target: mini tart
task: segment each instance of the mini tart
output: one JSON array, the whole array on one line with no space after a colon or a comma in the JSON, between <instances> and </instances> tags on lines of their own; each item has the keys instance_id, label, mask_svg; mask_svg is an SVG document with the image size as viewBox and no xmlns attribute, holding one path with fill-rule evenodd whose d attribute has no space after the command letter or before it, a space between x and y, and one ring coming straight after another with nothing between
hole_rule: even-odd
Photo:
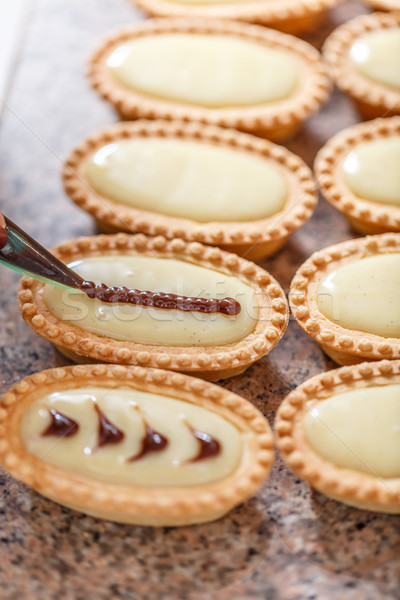
<instances>
[{"instance_id":1,"label":"mini tart","mask_svg":"<svg viewBox=\"0 0 400 600\"><path fill-rule=\"evenodd\" d=\"M396 13L376 13L359 16L340 26L328 37L323 46L323 55L330 66L333 77L338 87L353 99L360 113L365 119L392 116L400 114L400 87L384 83L380 80L374 79L363 74L350 57L350 52L356 42L360 43L362 37L369 34L400 29L400 12ZM374 68L380 78L384 65L398 59L396 54L388 59L379 56Z\"/></svg>"},{"instance_id":2,"label":"mini tart","mask_svg":"<svg viewBox=\"0 0 400 600\"><path fill-rule=\"evenodd\" d=\"M357 311L365 319L364 313L368 311L368 305L364 298L375 294L374 319L380 322L380 326L384 329L389 309L397 315L397 296L388 296L383 288L365 290L356 280L358 270L362 260L391 255L390 261L400 258L400 234L383 234L344 242L324 249L313 254L298 270L291 283L289 299L293 315L304 331L319 343L322 349L337 363L345 365L358 363L366 360L393 359L400 359L400 339L356 329L351 329L339 324L339 320L348 317L343 312L340 295L329 283L321 286L328 276L332 279L332 274L358 263L354 268L347 286L347 293L352 303L351 292L358 293L354 313L351 318L357 318ZM325 303L324 306L333 312L333 316L338 322L326 317L321 311L319 300ZM396 263L393 278L394 285L398 284L399 271ZM396 315L392 326L400 326ZM368 275L374 276L375 271Z\"/></svg>"},{"instance_id":3,"label":"mini tart","mask_svg":"<svg viewBox=\"0 0 400 600\"><path fill-rule=\"evenodd\" d=\"M345 367L321 374L308 380L290 393L279 408L275 424L278 448L291 470L320 492L333 499L357 508L388 513L400 513L400 476L379 476L376 469L369 471L352 466L339 465L333 462L331 457L322 456L311 442L306 426L306 422L313 410L321 411L321 403L329 399L333 407L334 397L343 394L342 406L344 414L341 420L339 414L331 430L338 447L342 438L350 437L344 421L348 415L347 410L351 410L351 404L356 398L350 393L375 388L378 393L385 393L386 386L400 386L400 361L382 361ZM353 452L344 438L347 448L364 463L363 467L368 464L360 452ZM384 417L384 402L379 408L378 429L381 425L379 417ZM371 446L375 441L381 451L382 439L374 440L374 432L372 429ZM371 427L373 416L367 415L363 420ZM362 398L358 397L354 413L359 408ZM327 427L332 423L321 420L320 425ZM393 433L385 422L386 429L393 437ZM360 425L353 422L354 431ZM325 440L330 437L329 428ZM322 442L322 450L326 450ZM368 393L375 393L372 389ZM342 437L344 431L347 435Z\"/></svg>"},{"instance_id":4,"label":"mini tart","mask_svg":"<svg viewBox=\"0 0 400 600\"><path fill-rule=\"evenodd\" d=\"M309 30L319 25L327 10L338 4L339 0L306 0L302 3L295 0L247 0L241 1L235 0L231 1L221 0L206 1L178 0L133 0L137 5L152 16L167 17L200 17L230 19L237 21L243 21L267 26L287 33L294 34Z\"/></svg>"},{"instance_id":5,"label":"mini tart","mask_svg":"<svg viewBox=\"0 0 400 600\"><path fill-rule=\"evenodd\" d=\"M60 504L95 517L126 523L157 526L187 525L218 519L254 493L270 471L274 456L272 435L267 421L253 405L235 394L204 381L163 370L97 364L50 369L25 378L8 391L2 399L0 410L0 462L11 475L29 485L43 495ZM140 446L145 426L159 444L140 456L134 452ZM198 438L192 439L195 430L205 433L211 452L195 457L202 448ZM59 429L44 433L50 422L50 410L56 411L64 422ZM100 414L103 426L108 424L108 432L101 428ZM72 419L63 430L65 418ZM236 454L233 462L228 452ZM233 434L234 442L229 439L229 431ZM157 410L163 413L163 420L157 414Z\"/></svg>"},{"instance_id":6,"label":"mini tart","mask_svg":"<svg viewBox=\"0 0 400 600\"><path fill-rule=\"evenodd\" d=\"M168 238L180 237L187 241L196 241L219 247L243 255L249 260L271 255L283 245L289 234L302 225L311 216L316 204L316 192L311 172L301 159L282 147L249 135L197 123L186 124L182 122L150 121L138 121L131 123L120 123L90 137L74 149L66 161L63 172L63 179L66 192L75 203L94 217L104 232L117 231L140 232L150 235L162 235ZM88 170L89 161L105 147L125 140L154 142L158 144L164 140L187 142L190 150L195 143L199 149L208 148L213 152L225 149L237 151L237 159L251 160L253 156L265 163L265 170L272 169L272 174L286 186L284 205L269 216L248 221L239 220L229 221L229 205L221 211L228 216L227 220L202 222L143 209L103 194L95 188ZM225 162L223 175L216 175L216 186L225 189L226 181L233 177L227 175L229 163ZM195 191L184 189L188 204L196 191L196 207L204 204L197 194L198 184ZM253 199L238 196L237 205L244 206ZM179 185L185 178L185 171L180 167L181 175L176 185L180 194ZM257 173L262 173L262 162L257 162ZM208 184L204 194L206 202L210 192ZM165 171L162 159L156 168ZM199 174L206 168L197 162ZM254 182L257 193L260 183ZM193 169L192 162L187 168ZM153 174L153 179L161 179Z\"/></svg>"},{"instance_id":7,"label":"mini tart","mask_svg":"<svg viewBox=\"0 0 400 600\"><path fill-rule=\"evenodd\" d=\"M92 84L102 97L111 102L125 119L147 118L201 122L250 132L277 141L293 136L304 121L326 101L330 92L331 84L319 52L306 42L279 32L252 25L220 20L175 18L177 19L151 19L137 25L118 30L105 39L92 56L89 71L89 77ZM221 62L230 61L228 73L230 82L233 76L238 77L237 64L232 62L231 53L234 43L240 44L239 57L245 45L247 52L260 54L264 47L268 53L268 60L272 60L273 51L277 51L274 60L285 61L285 66L293 75L292 87L287 87L281 96L265 101L262 95L251 103L243 97L241 103L223 100L220 105L208 104L203 98L190 101L179 99L181 79L176 77L174 92L175 96L171 96L171 76L166 83L169 98L149 91L154 82L145 84L146 91L141 91L122 82L112 71L107 62L116 49L130 43L151 44L145 39L155 39L158 45L175 38L175 44L185 36L193 36L193 43L207 37L221 50L220 42L230 45L222 47ZM216 83L221 82L219 93L226 94L225 72L212 71L212 85L202 82L196 97L206 94L215 89ZM195 77L194 65L203 77L211 77L209 66L197 65L198 55L184 69L186 76ZM248 87L248 81L239 86L235 78L236 92L242 94ZM154 72L153 68L141 74L140 79ZM185 93L194 93L196 87L191 84ZM269 94L275 93L273 88L268 86ZM171 66L171 73L176 73L175 66ZM280 73L285 69L280 68L276 71ZM214 60L212 64L220 64ZM202 48L210 47L203 44Z\"/></svg>"},{"instance_id":8,"label":"mini tart","mask_svg":"<svg viewBox=\"0 0 400 600\"><path fill-rule=\"evenodd\" d=\"M271 275L254 264L217 248L207 247L195 242L186 244L182 239L167 240L160 236L148 239L142 234L131 236L121 233L114 235L102 235L79 239L62 244L53 250L54 255L66 263L87 259L91 260L108 257L146 257L175 260L209 270L216 278L219 273L225 274L251 295L251 302L247 304L243 301L241 315L246 316L256 309L248 333L235 341L218 345L211 345L216 335L214 321L210 321L207 345L192 345L191 341L185 345L162 345L159 341L160 333L154 334L157 343L140 343L93 333L72 323L58 319L49 309L44 299L45 284L23 277L18 295L19 308L24 319L37 334L53 343L67 357L80 362L100 361L163 368L195 374L213 380L220 379L241 373L254 362L269 352L278 342L286 329L288 318L288 307L283 290ZM153 313L148 318L160 322L167 311L159 310L155 318ZM221 317L228 320L225 331L232 331L231 317ZM170 343L174 327L178 328L178 321L167 336ZM114 305L103 305L102 311ZM151 325L145 323L145 333ZM119 320L123 323L126 318L122 315ZM138 326L137 319L135 325L135 336ZM47 287L55 293L57 288Z\"/></svg>"},{"instance_id":9,"label":"mini tart","mask_svg":"<svg viewBox=\"0 0 400 600\"><path fill-rule=\"evenodd\" d=\"M369 4L374 10L385 11L395 11L400 10L400 0L366 0L367 4Z\"/></svg>"},{"instance_id":10,"label":"mini tart","mask_svg":"<svg viewBox=\"0 0 400 600\"><path fill-rule=\"evenodd\" d=\"M342 131L329 140L317 155L314 166L317 181L325 198L337 209L345 215L354 229L364 234L376 234L392 231L396 232L400 231L400 186L397 182L397 204L374 201L355 193L345 180L344 165L351 152L356 152L370 142L397 139L400 143L400 117L392 117L384 120L379 119L350 127ZM379 188L379 184L385 184L388 176L387 169L383 159L376 155L376 171L370 170L371 181L365 178L366 173L363 172L364 181L362 186L367 189L370 183ZM390 183L394 186L394 179L399 180L399 164L393 157L393 166L390 172ZM396 157L399 151L396 145ZM367 171L366 167L360 167Z\"/></svg>"}]
</instances>

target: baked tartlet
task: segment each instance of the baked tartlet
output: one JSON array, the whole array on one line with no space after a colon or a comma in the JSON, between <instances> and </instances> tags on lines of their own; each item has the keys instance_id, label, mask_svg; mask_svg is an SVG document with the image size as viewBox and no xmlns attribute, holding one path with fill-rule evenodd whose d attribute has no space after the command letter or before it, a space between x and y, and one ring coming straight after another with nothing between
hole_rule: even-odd
<instances>
[{"instance_id":1,"label":"baked tartlet","mask_svg":"<svg viewBox=\"0 0 400 600\"><path fill-rule=\"evenodd\" d=\"M391 116L400 114L400 12L395 13L376 13L359 16L340 26L328 37L323 46L323 54L331 68L332 74L338 87L352 98L362 116L367 119Z\"/></svg>"},{"instance_id":2,"label":"baked tartlet","mask_svg":"<svg viewBox=\"0 0 400 600\"><path fill-rule=\"evenodd\" d=\"M400 232L400 116L384 119L378 119L347 128L330 139L317 155L314 166L317 181L324 196L331 204L345 215L354 228L364 234L384 233L391 231Z\"/></svg>"},{"instance_id":3,"label":"baked tartlet","mask_svg":"<svg viewBox=\"0 0 400 600\"><path fill-rule=\"evenodd\" d=\"M400 513L400 360L390 361L383 360L338 369L313 377L291 392L279 408L275 425L279 450L292 471L316 489L331 498L358 508L389 513Z\"/></svg>"},{"instance_id":4,"label":"baked tartlet","mask_svg":"<svg viewBox=\"0 0 400 600\"><path fill-rule=\"evenodd\" d=\"M369 4L374 10L381 11L396 11L400 10L400 0L366 0L367 4Z\"/></svg>"},{"instance_id":5,"label":"baked tartlet","mask_svg":"<svg viewBox=\"0 0 400 600\"><path fill-rule=\"evenodd\" d=\"M341 0L307 0L303 2L296 0L133 0L137 5L152 16L167 17L198 17L230 19L263 25L292 34L297 34L317 27L325 15L326 11L338 4Z\"/></svg>"},{"instance_id":6,"label":"baked tartlet","mask_svg":"<svg viewBox=\"0 0 400 600\"><path fill-rule=\"evenodd\" d=\"M187 241L195 241L218 246L251 259L269 256L282 246L290 233L302 225L311 216L317 201L314 181L310 170L301 159L284 148L267 141L235 131L194 123L140 120L132 123L120 123L91 136L76 147L66 160L63 172L63 179L66 192L75 203L94 217L103 231L141 232L150 235L163 235L168 238L180 237Z\"/></svg>"},{"instance_id":7,"label":"baked tartlet","mask_svg":"<svg viewBox=\"0 0 400 600\"><path fill-rule=\"evenodd\" d=\"M123 28L109 35L92 55L89 72L91 83L101 95L115 106L124 119L135 119L140 117L200 122L247 131L275 140L282 140L294 135L304 121L314 113L329 96L331 84L319 52L309 44L292 36L258 26L220 20L175 18L177 19L150 19L138 25Z\"/></svg>"},{"instance_id":8,"label":"baked tartlet","mask_svg":"<svg viewBox=\"0 0 400 600\"><path fill-rule=\"evenodd\" d=\"M52 369L37 373L22 380L6 393L0 404L0 462L9 473L45 496L65 506L96 517L126 523L159 526L185 525L218 519L254 493L270 471L274 456L272 435L267 421L253 405L235 394L204 381L168 371L111 365L97 364Z\"/></svg>"},{"instance_id":9,"label":"baked tartlet","mask_svg":"<svg viewBox=\"0 0 400 600\"><path fill-rule=\"evenodd\" d=\"M313 254L299 269L292 280L289 298L293 315L305 332L318 342L323 350L334 360L340 364L354 364L365 360L400 359L400 234L383 234L348 241L326 248Z\"/></svg>"},{"instance_id":10,"label":"baked tartlet","mask_svg":"<svg viewBox=\"0 0 400 600\"><path fill-rule=\"evenodd\" d=\"M283 335L288 321L288 307L283 290L270 274L254 264L217 248L207 247L195 242L189 244L180 239L168 240L162 237L147 238L142 234L135 235L117 234L82 238L62 244L52 251L57 257L68 264L86 280L134 289L206 298L233 298L240 303L241 309L238 315L209 314L100 302L77 290L64 290L26 278L22 279L17 299L23 317L36 333L55 344L62 353L74 360L86 362L99 361L163 368L195 374L211 379L219 379L240 373L271 350Z\"/></svg>"}]
</instances>

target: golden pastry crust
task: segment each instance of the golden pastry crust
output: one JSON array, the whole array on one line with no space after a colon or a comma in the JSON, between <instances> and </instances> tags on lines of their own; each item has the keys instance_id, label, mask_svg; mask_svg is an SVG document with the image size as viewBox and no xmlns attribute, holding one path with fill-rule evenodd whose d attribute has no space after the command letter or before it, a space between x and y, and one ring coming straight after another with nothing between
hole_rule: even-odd
<instances>
[{"instance_id":1,"label":"golden pastry crust","mask_svg":"<svg viewBox=\"0 0 400 600\"><path fill-rule=\"evenodd\" d=\"M321 281L331 271L364 257L382 254L400 252L400 234L388 234L379 235L347 241L324 249L313 254L297 271L291 283L289 298L291 309L295 318L304 331L319 343L324 351L334 360L340 364L348 365L361 362L365 360L400 359L400 340L395 338L389 338L369 333L344 328L325 317L319 310L317 302L317 292Z\"/></svg>"},{"instance_id":2,"label":"golden pastry crust","mask_svg":"<svg viewBox=\"0 0 400 600\"><path fill-rule=\"evenodd\" d=\"M148 20L138 25L125 27L109 35L92 55L89 68L89 77L92 84L102 97L112 103L123 117L127 119L143 118L192 121L242 130L264 136L276 141L286 139L294 135L302 123L314 113L327 99L331 90L331 83L319 52L309 44L301 40L276 31L257 26L228 21L209 19L162 18ZM248 107L213 109L165 100L140 93L117 82L106 65L107 56L122 43L139 37L159 35L159 34L172 33L214 34L232 36L284 51L299 65L302 81L296 93L284 100Z\"/></svg>"},{"instance_id":3,"label":"golden pastry crust","mask_svg":"<svg viewBox=\"0 0 400 600\"><path fill-rule=\"evenodd\" d=\"M259 319L253 332L238 342L221 346L200 346L190 347L145 345L127 341L120 341L91 333L67 322L60 321L49 311L42 294L44 284L29 278L22 278L18 298L18 303L22 316L34 331L57 346L63 353L74 360L111 362L161 368L191 373L215 380L241 373L254 362L269 352L278 342L286 329L289 311L283 290L269 273L252 263L216 248L204 246L196 242L186 243L180 239L167 240L161 236L147 238L143 234L129 235L120 233L115 235L101 235L83 238L64 243L53 249L53 253L65 263L91 256L112 255L145 255L178 259L237 277L253 289L259 305Z\"/></svg>"},{"instance_id":4,"label":"golden pastry crust","mask_svg":"<svg viewBox=\"0 0 400 600\"><path fill-rule=\"evenodd\" d=\"M309 30L318 24L326 11L339 4L342 0L306 0L302 2L295 0L258 0L241 3L220 3L216 2L212 4L186 4L164 0L132 0L137 5L152 16L167 17L198 17L230 19L265 25L291 34L295 34Z\"/></svg>"},{"instance_id":5,"label":"golden pastry crust","mask_svg":"<svg viewBox=\"0 0 400 600\"><path fill-rule=\"evenodd\" d=\"M394 87L379 83L367 78L354 67L349 57L349 51L356 39L366 33L383 29L396 28L400 27L400 12L398 13L376 13L359 16L340 26L327 38L322 49L323 55L330 66L332 75L338 87L354 100L359 111L364 119L373 119L377 117L386 117L400 114L400 91Z\"/></svg>"},{"instance_id":6,"label":"golden pastry crust","mask_svg":"<svg viewBox=\"0 0 400 600\"><path fill-rule=\"evenodd\" d=\"M359 471L336 466L316 453L307 442L302 424L305 416L308 412L307 403L323 400L337 394L366 387L400 383L400 360L392 361L382 361L345 367L321 374L306 381L289 394L278 410L275 426L278 447L282 456L293 472L319 491L332 498L358 508L390 513L400 513L400 478L384 479Z\"/></svg>"},{"instance_id":7,"label":"golden pastry crust","mask_svg":"<svg viewBox=\"0 0 400 600\"><path fill-rule=\"evenodd\" d=\"M347 217L354 228L365 234L376 234L392 231L396 232L400 231L400 210L399 206L378 204L355 195L345 182L342 171L343 162L348 153L356 148L359 143L400 135L400 117L392 117L383 120L378 119L350 127L340 132L329 140L316 156L314 167L317 181L323 195L330 203Z\"/></svg>"},{"instance_id":8,"label":"golden pastry crust","mask_svg":"<svg viewBox=\"0 0 400 600\"><path fill-rule=\"evenodd\" d=\"M104 231L116 231L139 232L151 235L162 235L168 238L180 237L186 241L196 241L211 245L216 245L226 250L241 254L250 259L268 256L279 249L292 231L302 226L312 214L317 202L315 187L311 171L301 159L287 150L268 141L235 131L194 123L140 120L132 123L119 123L89 137L73 150L67 159L63 171L63 181L66 192L73 201L97 220ZM284 177L288 187L288 198L283 209L267 218L248 222L223 222L201 223L188 219L172 217L131 207L94 191L86 174L86 160L104 145L123 139L146 138L150 137L199 141L247 152L264 159Z\"/></svg>"},{"instance_id":9,"label":"golden pastry crust","mask_svg":"<svg viewBox=\"0 0 400 600\"><path fill-rule=\"evenodd\" d=\"M381 11L393 11L400 10L400 1L398 0L366 0L366 1L374 10Z\"/></svg>"},{"instance_id":10,"label":"golden pastry crust","mask_svg":"<svg viewBox=\"0 0 400 600\"><path fill-rule=\"evenodd\" d=\"M0 462L7 471L45 496L61 504L93 516L126 523L161 526L184 525L215 520L252 495L269 473L274 457L272 434L267 421L253 405L235 394L202 380L167 371L115 365L95 364L52 369L34 374L19 382L4 395L0 408ZM243 433L244 447L240 463L233 473L224 479L208 484L180 487L155 486L150 488L106 483L64 470L39 459L26 450L19 435L20 423L25 411L36 399L55 392L94 384L97 386L115 388L122 386L173 397L202 407L228 420Z\"/></svg>"}]
</instances>

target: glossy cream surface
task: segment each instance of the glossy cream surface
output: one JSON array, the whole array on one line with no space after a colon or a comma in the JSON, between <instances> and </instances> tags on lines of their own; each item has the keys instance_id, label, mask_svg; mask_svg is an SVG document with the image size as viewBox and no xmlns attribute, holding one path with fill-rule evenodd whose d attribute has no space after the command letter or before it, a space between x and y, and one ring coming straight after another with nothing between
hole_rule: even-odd
<instances>
[{"instance_id":1,"label":"glossy cream surface","mask_svg":"<svg viewBox=\"0 0 400 600\"><path fill-rule=\"evenodd\" d=\"M345 328L370 333L381 336L399 338L400 334L400 253L392 253L373 256L361 259L332 271L320 282L317 299L319 310L331 321Z\"/></svg>"},{"instance_id":2,"label":"glossy cream surface","mask_svg":"<svg viewBox=\"0 0 400 600\"><path fill-rule=\"evenodd\" d=\"M277 167L255 155L209 144L173 139L139 138L128 140L120 140L102 148L89 158L87 165L87 173L89 181L96 191L115 200L144 210L181 218L188 218L199 222L220 221L244 221L265 218L281 210L287 198L287 183Z\"/></svg>"},{"instance_id":3,"label":"glossy cream surface","mask_svg":"<svg viewBox=\"0 0 400 600\"><path fill-rule=\"evenodd\" d=\"M45 284L43 291L44 299L49 309L57 318L94 333L120 340L127 340L150 345L195 346L222 345L237 341L252 332L256 325L258 314L258 304L253 290L237 278L219 272L178 260L138 256L104 256L84 259L69 265L85 279L111 286L123 286L144 291L175 293L181 295L214 298L234 297L241 305L241 312L235 316L166 310L125 304L106 303L88 298L85 293L65 290Z\"/></svg>"},{"instance_id":4,"label":"glossy cream surface","mask_svg":"<svg viewBox=\"0 0 400 600\"><path fill-rule=\"evenodd\" d=\"M36 400L24 414L20 427L20 435L25 448L32 454L49 463L62 469L105 482L143 486L170 486L202 484L222 479L234 471L241 459L244 436L234 425L220 416L201 407L174 398L123 388L87 387L57 392ZM56 435L41 435L50 425L49 409L54 409L78 423L79 429L75 435L62 438ZM99 416L94 407L95 402L107 419L125 435L118 443L99 446ZM141 452L146 424L169 441L161 451L149 453L133 461L128 460ZM192 462L199 454L201 444L191 433L190 427L214 437L220 444L220 454Z\"/></svg>"},{"instance_id":5,"label":"glossy cream surface","mask_svg":"<svg viewBox=\"0 0 400 600\"><path fill-rule=\"evenodd\" d=\"M288 98L295 89L298 78L298 69L293 59L283 51L270 48L232 36L225 35L177 34L148 35L126 43L116 48L108 57L107 64L114 77L127 87L151 96L168 100L210 108L239 107L267 103Z\"/></svg>"},{"instance_id":6,"label":"glossy cream surface","mask_svg":"<svg viewBox=\"0 0 400 600\"><path fill-rule=\"evenodd\" d=\"M392 204L400 207L400 135L389 137L361 143L347 155L342 168L344 180L354 194L361 198L374 202L386 204Z\"/></svg>"},{"instance_id":7,"label":"glossy cream surface","mask_svg":"<svg viewBox=\"0 0 400 600\"><path fill-rule=\"evenodd\" d=\"M354 65L364 76L377 83L400 89L400 27L394 27L366 33L357 39L352 46L350 50L350 57Z\"/></svg>"},{"instance_id":8,"label":"glossy cream surface","mask_svg":"<svg viewBox=\"0 0 400 600\"><path fill-rule=\"evenodd\" d=\"M385 386L365 388L351 391L323 400L313 405L304 420L304 431L308 442L315 451L324 458L337 466L353 469L373 474L382 478L400 477L400 385L389 385Z\"/></svg>"}]
</instances>

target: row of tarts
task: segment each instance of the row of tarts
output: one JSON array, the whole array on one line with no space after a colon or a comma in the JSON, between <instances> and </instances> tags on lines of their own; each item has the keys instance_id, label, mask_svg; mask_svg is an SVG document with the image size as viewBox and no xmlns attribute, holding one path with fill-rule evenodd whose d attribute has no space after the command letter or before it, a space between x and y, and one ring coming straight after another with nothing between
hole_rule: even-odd
<instances>
[{"instance_id":1,"label":"row of tarts","mask_svg":"<svg viewBox=\"0 0 400 600\"><path fill-rule=\"evenodd\" d=\"M271 114L276 98L258 114L259 105L246 112L243 106L227 111L214 106L200 112L189 99L190 114L179 109L159 115L160 106L177 105L175 100L144 97L143 86L152 86L147 62L134 66L143 88L127 92L126 65L134 55L126 42L133 31L131 27L108 39L92 60L91 78L96 88L129 117L147 116L154 120L118 124L86 140L72 152L64 168L65 189L72 199L96 218L104 231L137 231L79 239L59 245L53 252L85 278L113 285L208 298L234 297L242 306L238 315L208 314L105 303L24 278L17 298L23 318L38 333L75 361L101 363L53 369L32 375L14 386L4 397L0 409L0 460L8 471L56 502L99 517L146 525L178 525L214 520L254 493L270 471L273 460L273 438L267 421L248 401L209 382L240 373L271 350L283 336L290 315L284 292L270 274L247 259L271 255L311 216L317 199L311 172L298 157L267 140L214 125L230 125L268 135L266 124L274 123L273 139L292 132L294 121ZM332 246L312 255L299 269L291 285L290 300L294 317L334 360L348 366L316 376L295 389L281 405L275 426L279 448L291 468L321 492L354 506L386 512L400 511L400 233L398 159L400 152L400 116L356 126L336 135L317 155L316 173L324 193L364 233L378 234ZM235 23L152 20L134 29L144 41L162 32L170 39L177 32L239 37L252 34L259 40L283 41L302 59L305 43L275 32ZM317 108L318 102L312 94L309 99L295 102L288 114L307 116L307 107ZM283 71L279 91L298 86L290 68ZM193 90L193 81L184 70L179 77L183 88ZM111 70L99 73L98 65L105 53ZM399 29L398 17L391 15L378 18L392 23ZM271 69L282 70L282 64L267 56ZM321 101L329 84L319 85ZM314 55L314 72L323 69ZM119 68L117 87L111 71ZM154 50L141 48L148 60ZM241 50L229 47L238 61ZM219 52L218 39L211 55Z\"/></svg>"}]
</instances>

